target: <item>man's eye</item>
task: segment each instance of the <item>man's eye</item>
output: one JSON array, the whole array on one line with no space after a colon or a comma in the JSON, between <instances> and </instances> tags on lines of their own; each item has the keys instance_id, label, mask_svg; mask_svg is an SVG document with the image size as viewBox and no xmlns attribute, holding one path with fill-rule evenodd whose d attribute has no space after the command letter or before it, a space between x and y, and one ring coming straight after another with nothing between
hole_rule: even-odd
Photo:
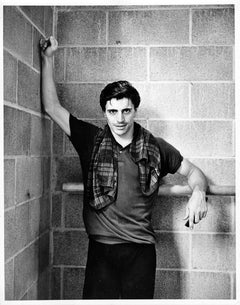
<instances>
[{"instance_id":1,"label":"man's eye","mask_svg":"<svg viewBox=\"0 0 240 305\"><path fill-rule=\"evenodd\" d=\"M123 112L126 114L130 113L131 111L131 109L125 109Z\"/></svg>"},{"instance_id":2,"label":"man's eye","mask_svg":"<svg viewBox=\"0 0 240 305\"><path fill-rule=\"evenodd\" d=\"M111 114L116 114L116 110L109 110L107 111Z\"/></svg>"}]
</instances>

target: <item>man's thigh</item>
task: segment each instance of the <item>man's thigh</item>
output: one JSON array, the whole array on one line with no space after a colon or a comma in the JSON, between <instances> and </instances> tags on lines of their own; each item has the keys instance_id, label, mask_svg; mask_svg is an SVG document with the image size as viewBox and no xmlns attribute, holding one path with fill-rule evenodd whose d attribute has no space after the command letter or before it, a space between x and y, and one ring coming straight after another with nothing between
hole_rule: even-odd
<instances>
[{"instance_id":1,"label":"man's thigh","mask_svg":"<svg viewBox=\"0 0 240 305\"><path fill-rule=\"evenodd\" d=\"M111 254L109 250L111 248L107 245L90 240L89 243L88 255L86 268L85 275L85 279L83 293L83 299L118 299L120 294L120 290L119 273L116 267L112 261Z\"/></svg>"},{"instance_id":2,"label":"man's thigh","mask_svg":"<svg viewBox=\"0 0 240 305\"><path fill-rule=\"evenodd\" d=\"M135 251L132 252L128 259L125 259L123 265L121 275L121 299L152 299L154 295L155 278L156 266L156 254L155 245L137 245Z\"/></svg>"}]
</instances>

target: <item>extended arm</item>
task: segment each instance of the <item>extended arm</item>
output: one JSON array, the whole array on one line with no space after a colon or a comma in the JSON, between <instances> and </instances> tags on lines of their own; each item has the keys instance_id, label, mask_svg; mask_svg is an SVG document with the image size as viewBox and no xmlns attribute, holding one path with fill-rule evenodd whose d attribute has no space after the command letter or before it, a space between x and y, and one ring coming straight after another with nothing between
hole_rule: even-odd
<instances>
[{"instance_id":1,"label":"extended arm","mask_svg":"<svg viewBox=\"0 0 240 305\"><path fill-rule=\"evenodd\" d=\"M177 172L182 175L186 176L188 180L188 183L192 190L192 194L188 202L186 209L186 214L185 219L189 218L189 225L190 229L193 229L193 224L198 222L207 215L207 211L206 192L208 184L207 185L207 180L205 176L201 170L189 161L187 159L183 159L180 167Z\"/></svg>"},{"instance_id":2,"label":"extended arm","mask_svg":"<svg viewBox=\"0 0 240 305\"><path fill-rule=\"evenodd\" d=\"M53 73L53 53L57 50L58 46L57 40L50 36L51 46L50 44L45 51L40 43L42 59L42 72L41 76L42 84L42 101L46 112L63 130L67 135L70 135L69 116L69 112L63 107L61 105L58 98L55 85Z\"/></svg>"}]
</instances>

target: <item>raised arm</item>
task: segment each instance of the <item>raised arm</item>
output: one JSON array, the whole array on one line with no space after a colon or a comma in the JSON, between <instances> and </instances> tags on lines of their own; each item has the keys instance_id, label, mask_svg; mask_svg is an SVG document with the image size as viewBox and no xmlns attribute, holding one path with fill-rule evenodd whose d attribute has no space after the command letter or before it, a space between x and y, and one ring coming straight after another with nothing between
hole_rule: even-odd
<instances>
[{"instance_id":1,"label":"raised arm","mask_svg":"<svg viewBox=\"0 0 240 305\"><path fill-rule=\"evenodd\" d=\"M54 121L58 124L67 135L70 135L69 112L63 107L61 105L58 98L55 85L53 73L53 56L55 51L57 50L58 46L57 40L51 36L49 39L51 44L45 50L44 45L44 41L40 41L41 54L42 58L42 70L41 74L42 88L42 100L44 108L46 112L52 119Z\"/></svg>"}]
</instances>

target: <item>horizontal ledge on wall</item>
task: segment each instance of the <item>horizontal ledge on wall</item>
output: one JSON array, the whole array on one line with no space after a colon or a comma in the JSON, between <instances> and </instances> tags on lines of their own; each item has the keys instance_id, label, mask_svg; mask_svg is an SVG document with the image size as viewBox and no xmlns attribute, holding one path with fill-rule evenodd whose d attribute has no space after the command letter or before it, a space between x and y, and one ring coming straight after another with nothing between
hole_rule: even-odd
<instances>
[{"instance_id":1,"label":"horizontal ledge on wall","mask_svg":"<svg viewBox=\"0 0 240 305\"><path fill-rule=\"evenodd\" d=\"M166 184L162 184L161 186L160 184L158 195L161 196L184 196L191 195L192 191L191 188L187 185L178 185ZM235 186L213 185L208 185L207 195L229 196L235 196ZM83 184L84 183L63 183L62 188L63 191L67 192L78 193L82 193L84 189Z\"/></svg>"}]
</instances>

